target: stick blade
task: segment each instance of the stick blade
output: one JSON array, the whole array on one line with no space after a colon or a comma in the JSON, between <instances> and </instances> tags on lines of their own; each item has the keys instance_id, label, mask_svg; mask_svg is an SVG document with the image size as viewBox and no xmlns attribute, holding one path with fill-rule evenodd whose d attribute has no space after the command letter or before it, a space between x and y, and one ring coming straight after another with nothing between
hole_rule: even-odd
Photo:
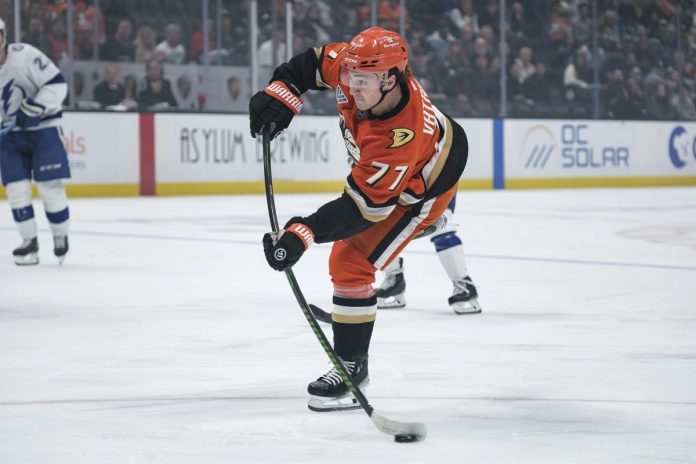
<instances>
[{"instance_id":1,"label":"stick blade","mask_svg":"<svg viewBox=\"0 0 696 464\"><path fill-rule=\"evenodd\" d=\"M331 314L325 311L317 306L313 304L309 304L309 307L316 320L322 322L329 324L332 324L332 318Z\"/></svg>"},{"instance_id":2,"label":"stick blade","mask_svg":"<svg viewBox=\"0 0 696 464\"><path fill-rule=\"evenodd\" d=\"M401 436L410 435L416 438L413 440L408 441L423 441L427 435L427 428L424 423L412 422L402 422L391 420L381 415L375 411L373 411L370 417L377 428L384 433L396 437L397 435Z\"/></svg>"}]
</instances>

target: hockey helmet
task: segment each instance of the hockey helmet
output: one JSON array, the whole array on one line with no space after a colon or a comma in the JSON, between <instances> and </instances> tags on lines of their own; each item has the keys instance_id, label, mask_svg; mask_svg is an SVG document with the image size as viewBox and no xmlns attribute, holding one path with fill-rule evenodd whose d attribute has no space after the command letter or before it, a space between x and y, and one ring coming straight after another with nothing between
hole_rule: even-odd
<instances>
[{"instance_id":1,"label":"hockey helmet","mask_svg":"<svg viewBox=\"0 0 696 464\"><path fill-rule=\"evenodd\" d=\"M377 83L380 86L384 84L390 70L394 68L401 72L405 71L408 61L408 55L406 43L399 34L380 27L373 27L363 31L352 39L341 64L341 81L348 86L350 81L355 82L351 77L357 73L363 76L370 74L375 74L379 76Z\"/></svg>"}]
</instances>

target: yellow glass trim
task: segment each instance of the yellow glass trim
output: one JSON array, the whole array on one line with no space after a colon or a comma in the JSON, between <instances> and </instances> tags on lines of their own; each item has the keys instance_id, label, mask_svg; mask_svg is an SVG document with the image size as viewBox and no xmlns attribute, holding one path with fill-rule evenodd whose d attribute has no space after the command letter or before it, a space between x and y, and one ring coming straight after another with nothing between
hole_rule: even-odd
<instances>
[{"instance_id":1,"label":"yellow glass trim","mask_svg":"<svg viewBox=\"0 0 696 464\"><path fill-rule=\"evenodd\" d=\"M493 188L493 179L460 179L458 183L458 188L461 190L489 190ZM466 170L465 173L466 176Z\"/></svg>"},{"instance_id":2,"label":"yellow glass trim","mask_svg":"<svg viewBox=\"0 0 696 464\"><path fill-rule=\"evenodd\" d=\"M510 179L505 179L505 189L511 189L557 188L584 188L607 187L640 187L663 186L696 186L696 176L664 176L662 177L607 177L585 178L532 178L526 179L522 178Z\"/></svg>"},{"instance_id":3,"label":"yellow glass trim","mask_svg":"<svg viewBox=\"0 0 696 464\"><path fill-rule=\"evenodd\" d=\"M106 197L129 196L139 196L140 189L138 184L73 184L65 183L67 198L92 197ZM6 194L4 186L0 186L0 199L6 199ZM38 196L38 192L34 183L32 190L34 196Z\"/></svg>"}]
</instances>

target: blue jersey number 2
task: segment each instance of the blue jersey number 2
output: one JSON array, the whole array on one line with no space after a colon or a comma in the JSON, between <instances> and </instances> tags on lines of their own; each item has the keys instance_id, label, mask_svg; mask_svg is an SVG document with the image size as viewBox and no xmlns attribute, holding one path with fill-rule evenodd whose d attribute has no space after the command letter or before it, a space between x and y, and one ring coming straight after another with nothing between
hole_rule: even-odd
<instances>
[{"instance_id":1,"label":"blue jersey number 2","mask_svg":"<svg viewBox=\"0 0 696 464\"><path fill-rule=\"evenodd\" d=\"M45 63L41 61L40 57L36 57L34 60L34 63L38 66L41 71L44 71L48 65L48 63Z\"/></svg>"}]
</instances>

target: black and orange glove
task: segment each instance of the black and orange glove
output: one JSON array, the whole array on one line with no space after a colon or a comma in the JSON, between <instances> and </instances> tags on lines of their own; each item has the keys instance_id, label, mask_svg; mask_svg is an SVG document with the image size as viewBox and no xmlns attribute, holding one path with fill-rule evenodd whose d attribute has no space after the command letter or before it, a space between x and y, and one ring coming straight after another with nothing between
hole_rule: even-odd
<instances>
[{"instance_id":1,"label":"black and orange glove","mask_svg":"<svg viewBox=\"0 0 696 464\"><path fill-rule=\"evenodd\" d=\"M314 234L308 226L300 222L296 222L298 218L294 218L289 221L288 225L277 234L273 233L266 233L263 238L263 243L264 251L268 264L274 269L278 271L283 271L297 263L300 258L314 240Z\"/></svg>"},{"instance_id":2,"label":"black and orange glove","mask_svg":"<svg viewBox=\"0 0 696 464\"><path fill-rule=\"evenodd\" d=\"M259 91L251 97L249 105L250 123L250 129L252 137L256 137L265 125L269 125L271 139L275 138L280 132L288 127L293 117L299 113L303 105L303 101L300 97L300 92L294 85L286 83L282 81L277 80L270 83L263 91Z\"/></svg>"}]
</instances>

